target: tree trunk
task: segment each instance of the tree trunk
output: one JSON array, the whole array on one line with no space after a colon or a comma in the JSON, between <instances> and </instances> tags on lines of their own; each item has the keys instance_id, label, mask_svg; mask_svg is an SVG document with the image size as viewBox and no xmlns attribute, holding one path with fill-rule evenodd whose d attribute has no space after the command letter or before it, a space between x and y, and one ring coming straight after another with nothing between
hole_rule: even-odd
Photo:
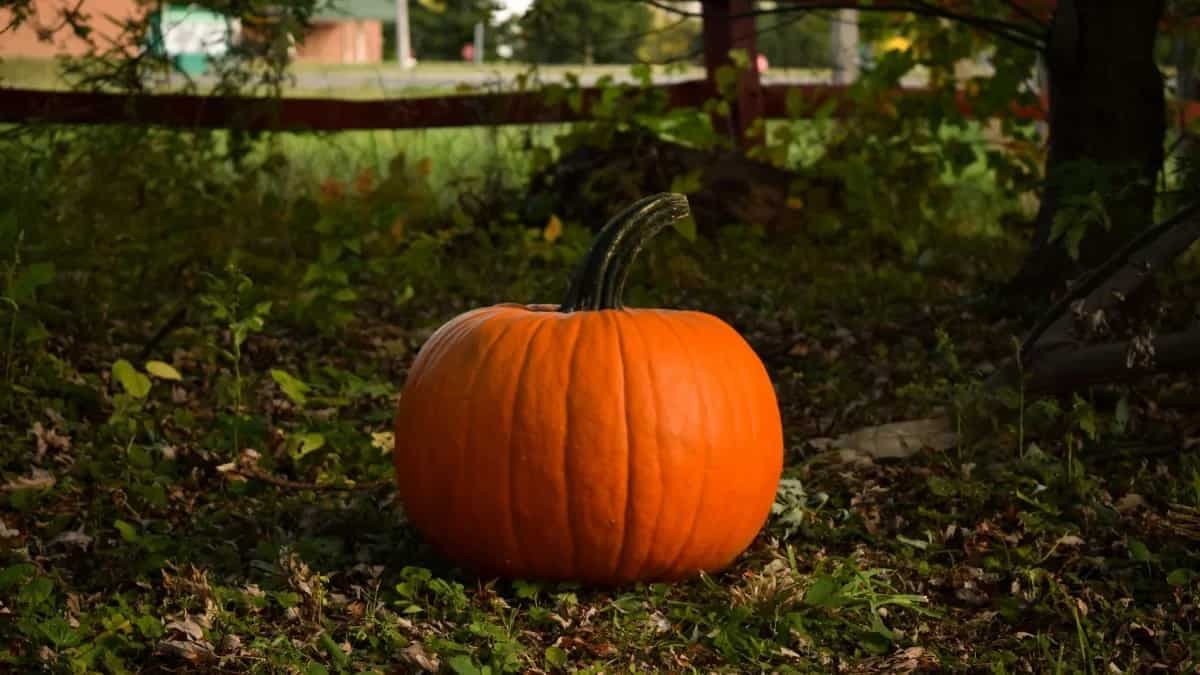
<instances>
[{"instance_id":1,"label":"tree trunk","mask_svg":"<svg viewBox=\"0 0 1200 675\"><path fill-rule=\"evenodd\" d=\"M1017 280L1017 287L1042 294L1059 289L1065 281L1103 262L1116 249L1154 219L1155 181L1162 167L1166 119L1164 84L1154 58L1154 43L1165 0L1138 0L1134 2L1112 2L1108 0L1059 0L1054 16L1046 58L1050 84L1049 152L1046 164L1047 181L1037 218L1033 248ZM1063 238L1053 239L1055 219L1060 213L1077 221L1082 217L1078 209L1093 193L1103 196L1103 211L1112 227L1105 229L1100 223L1089 226L1079 248L1079 260L1071 260Z\"/></svg>"},{"instance_id":2,"label":"tree trunk","mask_svg":"<svg viewBox=\"0 0 1200 675\"><path fill-rule=\"evenodd\" d=\"M1200 89L1197 82L1197 64L1200 48L1194 35L1180 32L1175 36L1173 44L1173 57L1176 70L1176 98L1184 106L1200 97ZM1196 135L1185 124L1176 130L1181 134L1176 151L1185 189L1189 193L1186 199L1194 199L1200 197L1200 144Z\"/></svg>"},{"instance_id":3,"label":"tree trunk","mask_svg":"<svg viewBox=\"0 0 1200 675\"><path fill-rule=\"evenodd\" d=\"M717 85L717 70L723 66L733 64L729 52L734 49L744 49L750 66L739 71L737 82L737 96L727 120L714 115L714 128L721 129L726 126L734 141L745 148L761 142L762 138L750 138L746 133L763 114L763 102L761 84L757 64L757 28L753 12L754 0L704 0L702 4L703 18L702 29L705 67L708 79L715 89Z\"/></svg>"}]
</instances>

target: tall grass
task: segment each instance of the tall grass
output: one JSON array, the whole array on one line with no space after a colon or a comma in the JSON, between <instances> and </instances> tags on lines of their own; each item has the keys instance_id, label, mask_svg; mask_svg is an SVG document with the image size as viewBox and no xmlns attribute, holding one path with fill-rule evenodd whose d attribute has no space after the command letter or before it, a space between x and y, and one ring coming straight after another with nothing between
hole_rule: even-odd
<instances>
[{"instance_id":1,"label":"tall grass","mask_svg":"<svg viewBox=\"0 0 1200 675\"><path fill-rule=\"evenodd\" d=\"M315 175L348 180L367 167L382 172L393 158L402 153L411 159L430 158L430 181L441 190L462 190L500 182L507 188L521 188L529 177L533 161L531 150L536 147L551 149L554 136L564 131L568 125L538 125L534 126L462 127L441 129L356 131L327 134L277 134L269 146L286 156L296 165L310 168Z\"/></svg>"}]
</instances>

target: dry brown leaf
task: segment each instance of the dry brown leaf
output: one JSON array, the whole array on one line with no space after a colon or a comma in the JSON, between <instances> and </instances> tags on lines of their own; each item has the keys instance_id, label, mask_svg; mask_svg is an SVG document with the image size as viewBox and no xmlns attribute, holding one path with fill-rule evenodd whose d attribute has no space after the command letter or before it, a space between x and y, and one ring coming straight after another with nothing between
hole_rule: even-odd
<instances>
[{"instance_id":1,"label":"dry brown leaf","mask_svg":"<svg viewBox=\"0 0 1200 675\"><path fill-rule=\"evenodd\" d=\"M440 662L436 656L428 653L425 649L422 643L414 641L401 651L401 657L406 661L428 672L437 672L440 668Z\"/></svg>"},{"instance_id":2,"label":"dry brown leaf","mask_svg":"<svg viewBox=\"0 0 1200 675\"><path fill-rule=\"evenodd\" d=\"M557 215L552 214L547 224L543 229L543 236L546 241L552 243L558 239L563 233L563 224Z\"/></svg>"},{"instance_id":3,"label":"dry brown leaf","mask_svg":"<svg viewBox=\"0 0 1200 675\"><path fill-rule=\"evenodd\" d=\"M1077 536L1068 534L1060 537L1057 541L1057 545L1068 546L1080 546L1084 544L1084 540Z\"/></svg>"},{"instance_id":4,"label":"dry brown leaf","mask_svg":"<svg viewBox=\"0 0 1200 675\"><path fill-rule=\"evenodd\" d=\"M50 545L60 544L66 546L77 546L85 550L92 542L93 538L85 534L81 531L71 531L69 530L62 533L49 542Z\"/></svg>"},{"instance_id":5,"label":"dry brown leaf","mask_svg":"<svg viewBox=\"0 0 1200 675\"><path fill-rule=\"evenodd\" d=\"M212 646L206 642L199 642L175 640L164 640L158 644L158 652L163 655L186 661L193 664L208 664L216 659Z\"/></svg>"},{"instance_id":6,"label":"dry brown leaf","mask_svg":"<svg viewBox=\"0 0 1200 675\"><path fill-rule=\"evenodd\" d=\"M1118 512L1123 514L1135 511L1140 508L1144 508L1146 505L1145 499L1139 494L1130 492L1123 496L1117 503L1115 507Z\"/></svg>"},{"instance_id":7,"label":"dry brown leaf","mask_svg":"<svg viewBox=\"0 0 1200 675\"><path fill-rule=\"evenodd\" d=\"M234 634L227 634L223 639L221 645L222 651L225 653L235 653L241 649L242 641L240 637Z\"/></svg>"},{"instance_id":8,"label":"dry brown leaf","mask_svg":"<svg viewBox=\"0 0 1200 675\"><path fill-rule=\"evenodd\" d=\"M7 492L25 489L46 489L52 487L56 484L56 479L50 472L36 467L31 470L31 475L27 477L20 477L1 486L0 487L0 492Z\"/></svg>"},{"instance_id":9,"label":"dry brown leaf","mask_svg":"<svg viewBox=\"0 0 1200 675\"><path fill-rule=\"evenodd\" d=\"M885 458L906 458L925 448L941 451L954 447L958 439L947 417L937 417L897 422L863 428L830 440L816 439L809 442L817 447L827 447L840 450L844 460L850 461L861 455L876 459Z\"/></svg>"},{"instance_id":10,"label":"dry brown leaf","mask_svg":"<svg viewBox=\"0 0 1200 675\"><path fill-rule=\"evenodd\" d=\"M189 617L186 617L182 620L177 620L168 623L165 628L169 631L178 631L190 639L197 641L203 640L203 628Z\"/></svg>"},{"instance_id":11,"label":"dry brown leaf","mask_svg":"<svg viewBox=\"0 0 1200 675\"><path fill-rule=\"evenodd\" d=\"M53 449L63 451L69 450L71 446L71 441L70 437L59 433L54 429L46 429L41 422L36 422L31 429L29 433L35 437L37 448L36 458L40 460L49 449Z\"/></svg>"}]
</instances>

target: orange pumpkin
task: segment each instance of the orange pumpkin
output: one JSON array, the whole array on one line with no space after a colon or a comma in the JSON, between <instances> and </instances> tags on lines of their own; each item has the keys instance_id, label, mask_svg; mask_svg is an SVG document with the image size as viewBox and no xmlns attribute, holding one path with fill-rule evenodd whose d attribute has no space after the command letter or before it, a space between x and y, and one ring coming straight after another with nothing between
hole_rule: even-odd
<instances>
[{"instance_id":1,"label":"orange pumpkin","mask_svg":"<svg viewBox=\"0 0 1200 675\"><path fill-rule=\"evenodd\" d=\"M722 320L703 312L621 308L620 295L630 262L647 238L689 211L682 195L664 194L642 199L619 214L600 232L560 306L504 304L468 311L445 324L428 339L411 368L397 410L394 457L402 503L411 522L445 557L478 573L513 578L578 581L604 585L683 578L725 567L750 544L768 516L782 468L782 429L774 389L763 364L740 335Z\"/></svg>"}]
</instances>

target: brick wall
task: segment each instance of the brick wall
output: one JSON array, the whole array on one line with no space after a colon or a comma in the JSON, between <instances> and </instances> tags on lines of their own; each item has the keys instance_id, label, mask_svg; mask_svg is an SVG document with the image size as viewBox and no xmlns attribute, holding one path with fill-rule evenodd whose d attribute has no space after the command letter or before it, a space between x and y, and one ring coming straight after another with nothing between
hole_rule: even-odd
<instances>
[{"instance_id":1,"label":"brick wall","mask_svg":"<svg viewBox=\"0 0 1200 675\"><path fill-rule=\"evenodd\" d=\"M87 42L75 36L69 28L63 27L63 9L73 9L77 3L71 0L34 0L35 12L17 30L0 32L0 57L50 58L56 55L79 55L87 52L89 46ZM103 50L122 31L116 22L135 16L140 10L136 0L82 0L81 12L89 17L88 23L92 29L91 40ZM11 11L0 9L0 26L7 25L11 17Z\"/></svg>"},{"instance_id":2,"label":"brick wall","mask_svg":"<svg viewBox=\"0 0 1200 675\"><path fill-rule=\"evenodd\" d=\"M323 22L315 24L310 32L297 46L297 60L331 63L379 63L382 59L383 29L380 20L348 20L336 22ZM61 26L63 9L73 8L78 0L35 0L35 13L16 30L0 33L0 57L48 58L58 55L80 55L88 52L88 42L78 38L67 28L53 29ZM135 16L140 10L137 0L83 0L82 12L90 17L89 23L93 30L92 40L103 48L120 33L119 21ZM0 26L7 25L12 13L0 8Z\"/></svg>"},{"instance_id":3,"label":"brick wall","mask_svg":"<svg viewBox=\"0 0 1200 675\"><path fill-rule=\"evenodd\" d=\"M296 60L328 63L379 63L382 59L383 30L381 20L348 20L336 22L324 22L315 24L310 31L297 45Z\"/></svg>"}]
</instances>

